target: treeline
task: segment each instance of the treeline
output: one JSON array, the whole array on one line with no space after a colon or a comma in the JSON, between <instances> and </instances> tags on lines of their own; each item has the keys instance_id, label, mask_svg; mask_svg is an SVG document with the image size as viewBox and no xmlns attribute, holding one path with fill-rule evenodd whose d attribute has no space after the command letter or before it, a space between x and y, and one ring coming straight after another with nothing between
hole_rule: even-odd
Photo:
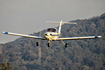
<instances>
[{"instance_id":1,"label":"treeline","mask_svg":"<svg viewBox=\"0 0 105 70\"><path fill-rule=\"evenodd\" d=\"M13 69L11 66L11 63L7 62L5 65L5 63L1 63L0 66L2 70L16 70L16 68Z\"/></svg>"},{"instance_id":2,"label":"treeline","mask_svg":"<svg viewBox=\"0 0 105 70\"><path fill-rule=\"evenodd\" d=\"M89 19L79 20L80 19L73 21L78 23L76 24L78 25L70 25L66 24L62 26L62 37L66 37L83 36L102 35L102 38L100 39L94 39L78 40L74 40L64 41L68 43L68 47L66 48L65 49L64 44L60 41L52 41L51 43L51 47L47 47L47 42L49 41L43 41L30 38L21 37L12 42L7 43L5 44L1 44L0 47L2 47L2 54L0 54L0 63L5 63L10 62L13 66L13 67L18 69L16 70L105 70L105 13L100 16L94 17L93 17ZM36 46L36 42L38 41L40 42L40 46L38 47ZM40 33L40 32L36 33L31 34L33 35L39 35ZM41 33L41 34L42 37L45 31L44 29Z\"/></svg>"}]
</instances>

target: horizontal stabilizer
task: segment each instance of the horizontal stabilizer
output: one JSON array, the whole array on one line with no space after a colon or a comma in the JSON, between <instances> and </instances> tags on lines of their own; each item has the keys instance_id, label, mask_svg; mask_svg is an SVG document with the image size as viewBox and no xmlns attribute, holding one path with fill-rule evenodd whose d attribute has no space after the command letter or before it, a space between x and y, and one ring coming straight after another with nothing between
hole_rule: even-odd
<instances>
[{"instance_id":1,"label":"horizontal stabilizer","mask_svg":"<svg viewBox=\"0 0 105 70\"><path fill-rule=\"evenodd\" d=\"M76 24L78 23L70 22L62 22L62 24ZM46 21L46 23L59 23L61 22L53 21Z\"/></svg>"}]
</instances>

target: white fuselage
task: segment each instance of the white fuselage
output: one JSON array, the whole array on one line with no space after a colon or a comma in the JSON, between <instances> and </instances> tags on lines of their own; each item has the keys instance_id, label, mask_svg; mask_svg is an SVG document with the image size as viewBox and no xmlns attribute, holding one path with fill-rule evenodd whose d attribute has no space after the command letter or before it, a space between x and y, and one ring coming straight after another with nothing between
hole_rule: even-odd
<instances>
[{"instance_id":1,"label":"white fuselage","mask_svg":"<svg viewBox=\"0 0 105 70\"><path fill-rule=\"evenodd\" d=\"M56 32L46 32L45 34L45 38L52 41L55 40L60 37L60 34Z\"/></svg>"}]
</instances>

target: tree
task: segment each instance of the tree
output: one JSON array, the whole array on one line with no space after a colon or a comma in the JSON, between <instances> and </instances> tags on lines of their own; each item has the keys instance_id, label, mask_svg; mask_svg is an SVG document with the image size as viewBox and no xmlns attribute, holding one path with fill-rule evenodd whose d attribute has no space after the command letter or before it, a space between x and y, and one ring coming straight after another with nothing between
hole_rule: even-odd
<instances>
[{"instance_id":1,"label":"tree","mask_svg":"<svg viewBox=\"0 0 105 70\"><path fill-rule=\"evenodd\" d=\"M8 61L7 66L5 63L1 63L0 66L2 70L13 70L10 63ZM16 70L16 69L17 68L13 69Z\"/></svg>"}]
</instances>

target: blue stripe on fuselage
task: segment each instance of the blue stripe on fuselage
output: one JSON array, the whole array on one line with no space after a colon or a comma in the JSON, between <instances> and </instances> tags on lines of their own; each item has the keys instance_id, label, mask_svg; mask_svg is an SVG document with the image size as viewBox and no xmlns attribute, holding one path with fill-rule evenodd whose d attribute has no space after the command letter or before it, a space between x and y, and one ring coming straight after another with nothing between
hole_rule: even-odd
<instances>
[{"instance_id":1,"label":"blue stripe on fuselage","mask_svg":"<svg viewBox=\"0 0 105 70\"><path fill-rule=\"evenodd\" d=\"M53 36L60 36L58 35L50 35Z\"/></svg>"}]
</instances>

